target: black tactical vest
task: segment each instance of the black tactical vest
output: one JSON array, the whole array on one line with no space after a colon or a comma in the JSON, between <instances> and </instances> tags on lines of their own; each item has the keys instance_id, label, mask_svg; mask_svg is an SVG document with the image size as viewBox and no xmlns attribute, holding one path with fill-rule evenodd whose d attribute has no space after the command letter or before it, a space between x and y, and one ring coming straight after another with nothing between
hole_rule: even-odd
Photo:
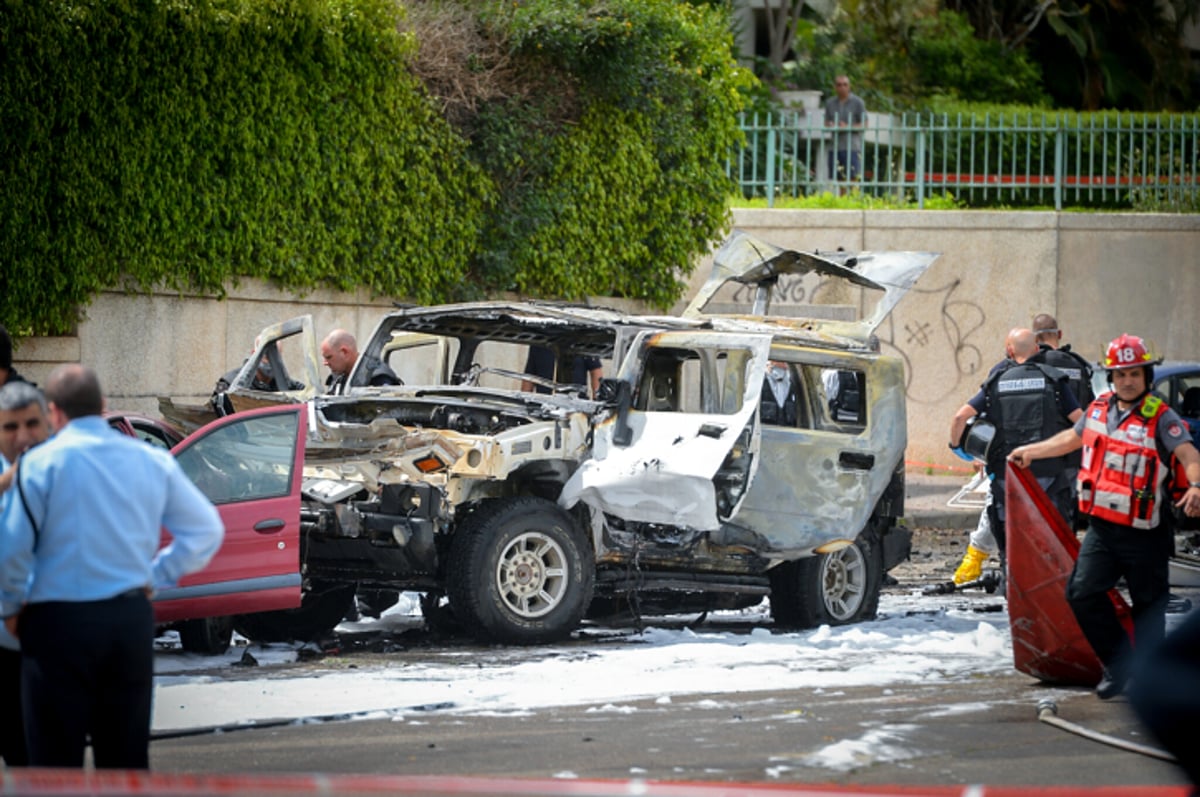
<instances>
[{"instance_id":1,"label":"black tactical vest","mask_svg":"<svg viewBox=\"0 0 1200 797\"><path fill-rule=\"evenodd\" d=\"M789 389L785 403L782 407L776 401L769 379L764 379L760 402L760 422L764 424L786 426L796 426L796 417L797 391Z\"/></svg>"},{"instance_id":2,"label":"black tactical vest","mask_svg":"<svg viewBox=\"0 0 1200 797\"><path fill-rule=\"evenodd\" d=\"M1068 384L1081 408L1088 406L1095 397L1091 387L1092 367L1082 357L1066 347L1059 349L1043 347L1039 353L1030 359L1030 362L1041 362L1063 372L1068 378Z\"/></svg>"},{"instance_id":3,"label":"black tactical vest","mask_svg":"<svg viewBox=\"0 0 1200 797\"><path fill-rule=\"evenodd\" d=\"M984 386L986 405L984 416L996 426L997 434L988 451L987 471L998 478L1004 478L1006 458L1016 447L1048 438L1069 427L1069 422L1059 411L1058 392L1066 385L1067 377L1062 372L1042 364L1028 361L1022 364L1015 364L993 375ZM1050 459L1036 460L1030 468L1036 477L1054 476L1063 469L1065 462L1062 456Z\"/></svg>"}]
</instances>

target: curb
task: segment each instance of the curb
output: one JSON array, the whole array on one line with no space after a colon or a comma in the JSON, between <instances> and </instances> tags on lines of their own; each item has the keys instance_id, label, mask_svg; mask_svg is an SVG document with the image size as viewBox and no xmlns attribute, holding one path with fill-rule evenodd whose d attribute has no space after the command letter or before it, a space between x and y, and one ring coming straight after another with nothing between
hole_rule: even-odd
<instances>
[{"instance_id":1,"label":"curb","mask_svg":"<svg viewBox=\"0 0 1200 797\"><path fill-rule=\"evenodd\" d=\"M979 510L971 509L967 510L947 507L943 510L932 509L907 512L903 519L906 526L911 529L920 528L957 529L966 531L975 529L979 519Z\"/></svg>"}]
</instances>

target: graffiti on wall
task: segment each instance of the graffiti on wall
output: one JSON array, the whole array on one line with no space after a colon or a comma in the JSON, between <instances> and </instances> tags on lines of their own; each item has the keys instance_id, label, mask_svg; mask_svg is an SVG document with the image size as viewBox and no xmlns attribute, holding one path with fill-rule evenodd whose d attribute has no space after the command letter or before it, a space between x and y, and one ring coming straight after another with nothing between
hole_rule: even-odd
<instances>
[{"instance_id":1,"label":"graffiti on wall","mask_svg":"<svg viewBox=\"0 0 1200 797\"><path fill-rule=\"evenodd\" d=\"M955 279L940 287L934 288L913 287L912 293L932 298L937 308L936 314L929 318L904 317L904 313L893 313L877 331L882 349L904 360L905 364L907 398L914 402L932 404L953 396L965 397L977 388L993 363L985 354L993 348L979 333L986 321L986 315L979 303L956 296L962 281ZM933 362L952 365L954 379L944 379L945 368L935 369L944 376L937 379L914 379L915 361ZM931 303L927 300L920 304L927 309Z\"/></svg>"},{"instance_id":2,"label":"graffiti on wall","mask_svg":"<svg viewBox=\"0 0 1200 797\"><path fill-rule=\"evenodd\" d=\"M771 306L777 308L790 305L802 305L818 303L825 287L837 281L824 279L812 274L781 276L771 291ZM729 302L748 308L752 305L756 289L749 285L739 285L731 291Z\"/></svg>"},{"instance_id":3,"label":"graffiti on wall","mask_svg":"<svg viewBox=\"0 0 1200 797\"><path fill-rule=\"evenodd\" d=\"M919 404L938 404L950 398L965 398L979 386L991 365L1003 355L999 341L986 341L982 331L988 317L979 302L963 297L963 282L956 278L936 287L915 286L905 301L876 331L882 350L905 361L907 399ZM789 310L820 317L843 317L842 311L860 315L864 307L874 304L873 292L847 285L842 280L824 279L810 275L782 277L771 293L772 314L788 314ZM748 313L754 297L754 287L739 286L729 294L728 302ZM914 374L937 373L937 378L914 378ZM905 312L905 305L920 307L917 312Z\"/></svg>"}]
</instances>

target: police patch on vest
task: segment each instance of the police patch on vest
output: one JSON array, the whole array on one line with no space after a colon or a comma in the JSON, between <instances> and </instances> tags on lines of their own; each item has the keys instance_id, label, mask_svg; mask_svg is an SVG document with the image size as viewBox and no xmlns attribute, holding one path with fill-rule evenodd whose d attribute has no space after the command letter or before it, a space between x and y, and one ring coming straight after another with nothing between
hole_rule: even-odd
<instances>
[{"instance_id":1,"label":"police patch on vest","mask_svg":"<svg viewBox=\"0 0 1200 797\"><path fill-rule=\"evenodd\" d=\"M1033 377L1031 378L1002 380L998 382L997 388L1000 393L1015 392L1031 392L1044 390L1046 382L1044 377Z\"/></svg>"},{"instance_id":2,"label":"police patch on vest","mask_svg":"<svg viewBox=\"0 0 1200 797\"><path fill-rule=\"evenodd\" d=\"M1082 381L1082 373L1080 369L1064 368L1059 368L1063 373L1067 375L1070 380L1075 381Z\"/></svg>"}]
</instances>

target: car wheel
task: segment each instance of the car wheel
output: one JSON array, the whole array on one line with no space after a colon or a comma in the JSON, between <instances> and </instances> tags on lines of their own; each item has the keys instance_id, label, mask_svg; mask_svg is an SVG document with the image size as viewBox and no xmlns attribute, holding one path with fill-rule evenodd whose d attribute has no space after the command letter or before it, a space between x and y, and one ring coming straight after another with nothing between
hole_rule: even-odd
<instances>
[{"instance_id":1,"label":"car wheel","mask_svg":"<svg viewBox=\"0 0 1200 797\"><path fill-rule=\"evenodd\" d=\"M356 589L356 584L314 582L302 596L301 605L293 609L241 615L234 619L234 630L252 640L258 642L310 641L321 637L331 632L353 606Z\"/></svg>"},{"instance_id":2,"label":"car wheel","mask_svg":"<svg viewBox=\"0 0 1200 797\"><path fill-rule=\"evenodd\" d=\"M853 544L833 552L785 563L772 570L770 608L775 623L784 627L810 628L825 624L840 625L873 619L877 614L882 578L882 549L874 532L863 532Z\"/></svg>"},{"instance_id":3,"label":"car wheel","mask_svg":"<svg viewBox=\"0 0 1200 797\"><path fill-rule=\"evenodd\" d=\"M468 632L481 638L512 644L535 644L564 638L577 628L590 602L594 580L594 555L586 537L569 515L547 500L530 497L487 500L457 527L451 547L447 584L451 607Z\"/></svg>"},{"instance_id":4,"label":"car wheel","mask_svg":"<svg viewBox=\"0 0 1200 797\"><path fill-rule=\"evenodd\" d=\"M227 651L231 643L233 630L233 617L216 617L183 621L178 627L182 649L187 652L209 655L220 655Z\"/></svg>"}]
</instances>

